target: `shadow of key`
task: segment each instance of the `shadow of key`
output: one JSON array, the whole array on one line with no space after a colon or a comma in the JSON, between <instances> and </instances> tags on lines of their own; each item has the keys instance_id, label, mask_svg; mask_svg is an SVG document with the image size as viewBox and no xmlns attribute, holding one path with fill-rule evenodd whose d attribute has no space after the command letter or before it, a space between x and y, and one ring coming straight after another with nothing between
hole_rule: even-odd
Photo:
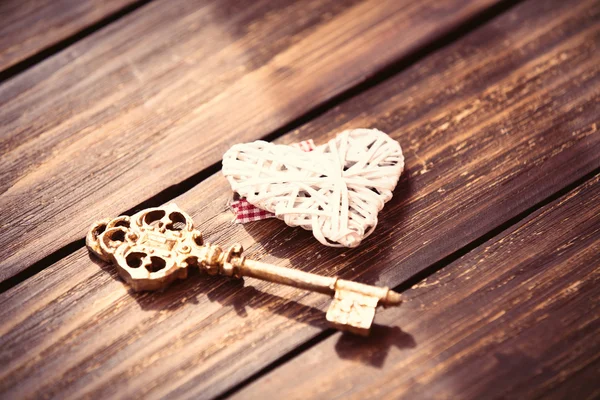
<instances>
[{"instance_id":1,"label":"shadow of key","mask_svg":"<svg viewBox=\"0 0 600 400\"><path fill-rule=\"evenodd\" d=\"M391 347L396 347L400 349L415 348L417 344L412 335L403 331L397 326L391 327L374 324L371 328L371 334L367 337L360 336L347 333L343 333L335 345L335 349L340 358L347 359L355 361L378 368L382 368Z\"/></svg>"}]
</instances>

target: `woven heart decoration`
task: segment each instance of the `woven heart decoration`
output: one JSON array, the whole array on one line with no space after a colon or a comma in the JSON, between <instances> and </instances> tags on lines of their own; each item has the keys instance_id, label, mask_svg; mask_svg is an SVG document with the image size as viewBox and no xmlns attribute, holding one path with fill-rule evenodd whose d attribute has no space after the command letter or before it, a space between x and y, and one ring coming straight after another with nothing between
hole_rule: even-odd
<instances>
[{"instance_id":1,"label":"woven heart decoration","mask_svg":"<svg viewBox=\"0 0 600 400\"><path fill-rule=\"evenodd\" d=\"M256 207L272 212L290 226L300 226L311 231L322 244L335 247L356 247L373 232L377 224L377 214L390 199L404 167L404 158L400 144L384 133L375 129L356 129L342 132L326 144L317 147L311 152L305 152L295 147L270 143L263 141L234 145L223 156L223 173L230 183L232 189Z\"/></svg>"}]
</instances>

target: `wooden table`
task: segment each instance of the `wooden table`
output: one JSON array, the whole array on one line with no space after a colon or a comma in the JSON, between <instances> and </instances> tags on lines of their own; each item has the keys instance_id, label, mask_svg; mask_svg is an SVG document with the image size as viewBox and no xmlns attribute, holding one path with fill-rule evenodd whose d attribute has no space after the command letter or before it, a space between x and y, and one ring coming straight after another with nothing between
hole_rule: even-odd
<instances>
[{"instance_id":1,"label":"wooden table","mask_svg":"<svg viewBox=\"0 0 600 400\"><path fill-rule=\"evenodd\" d=\"M0 1L0 282L0 398L407 398L479 399L484 398L599 398L600 364L600 0L501 1L497 0L346 0L342 1L132 0ZM326 248L309 233L272 219L244 225L231 224L230 187L219 172L221 156L232 144L262 139L288 144L311 138L319 145L346 128L376 127L402 143L407 166L374 234L356 249ZM259 281L193 277L157 293L133 293L120 281L112 267L88 255L83 238L93 220L172 202L189 212L211 243L243 243L248 255L273 264L395 288L407 299L401 307L380 312L370 338L332 331L325 323L326 296Z\"/></svg>"}]
</instances>

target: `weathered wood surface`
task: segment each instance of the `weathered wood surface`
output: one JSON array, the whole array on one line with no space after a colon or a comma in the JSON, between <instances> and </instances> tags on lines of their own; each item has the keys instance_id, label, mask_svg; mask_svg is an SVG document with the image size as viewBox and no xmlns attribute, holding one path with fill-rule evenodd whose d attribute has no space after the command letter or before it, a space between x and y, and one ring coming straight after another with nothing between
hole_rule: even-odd
<instances>
[{"instance_id":1,"label":"weathered wood surface","mask_svg":"<svg viewBox=\"0 0 600 400\"><path fill-rule=\"evenodd\" d=\"M0 2L0 72L11 67L29 57L86 28L131 4L135 1L133 0L4 0Z\"/></svg>"},{"instance_id":2,"label":"weathered wood surface","mask_svg":"<svg viewBox=\"0 0 600 400\"><path fill-rule=\"evenodd\" d=\"M99 214L118 214L218 162L228 147L235 143L263 137L454 27L496 1L440 0L398 0L276 2L265 0L242 4L236 0L193 2L185 0L157 0L86 38L0 87L0 148L3 153L0 164L0 281L10 277L47 255L84 236L85 231Z\"/></svg>"},{"instance_id":3,"label":"weathered wood surface","mask_svg":"<svg viewBox=\"0 0 600 400\"><path fill-rule=\"evenodd\" d=\"M346 127L377 126L401 142L407 155L407 170L391 202L385 208L377 231L359 248L347 251L321 247L308 232L284 227L280 221L271 220L241 227L231 225L226 203L229 197L226 182L219 174L211 177L175 201L194 216L209 241L224 244L240 241L247 249L247 254L268 262L331 275L394 286L599 167L600 136L597 132L600 86L597 20L600 8L596 0L567 4L558 0L541 3L529 1L477 31L364 94L349 101L280 140L287 143L311 137L320 143ZM188 396L205 399L223 392L324 329L324 312L327 300L322 296L248 279L245 286L222 278L195 277L179 283L162 293L130 294L109 266L94 261L82 249L0 296L1 343L0 364L0 389L4 396L26 397L41 394L59 397L88 395L99 396Z\"/></svg>"},{"instance_id":4,"label":"weathered wood surface","mask_svg":"<svg viewBox=\"0 0 600 400\"><path fill-rule=\"evenodd\" d=\"M260 398L311 399L351 398L358 399L404 398L409 399L517 399L550 398L594 399L600 395L597 379L600 359L600 175L542 209L519 225L499 235L407 291L404 307L387 311L369 339L337 333L237 393L233 398L246 399Z\"/></svg>"}]
</instances>

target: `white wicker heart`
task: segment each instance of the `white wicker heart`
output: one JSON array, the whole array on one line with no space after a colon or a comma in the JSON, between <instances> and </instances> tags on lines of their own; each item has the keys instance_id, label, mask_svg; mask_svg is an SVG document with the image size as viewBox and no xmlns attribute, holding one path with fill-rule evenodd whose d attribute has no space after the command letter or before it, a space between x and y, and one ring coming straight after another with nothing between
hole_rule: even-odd
<instances>
[{"instance_id":1,"label":"white wicker heart","mask_svg":"<svg viewBox=\"0 0 600 400\"><path fill-rule=\"evenodd\" d=\"M259 208L272 212L290 226L299 226L312 231L315 237L325 245L339 247L355 247L375 229L378 220L377 216L385 202L389 201L404 167L404 157L399 143L377 129L356 129L342 132L335 138L311 152L304 152L297 148L260 141L235 145L226 152L223 158L223 173L228 180L233 190Z\"/></svg>"}]
</instances>

